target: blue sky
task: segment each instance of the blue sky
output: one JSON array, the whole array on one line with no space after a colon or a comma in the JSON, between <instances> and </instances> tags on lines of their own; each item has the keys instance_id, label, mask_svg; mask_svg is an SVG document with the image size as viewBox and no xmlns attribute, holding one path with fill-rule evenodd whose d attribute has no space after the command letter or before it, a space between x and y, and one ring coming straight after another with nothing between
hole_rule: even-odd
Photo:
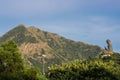
<instances>
[{"instance_id":1,"label":"blue sky","mask_svg":"<svg viewBox=\"0 0 120 80\"><path fill-rule=\"evenodd\" d=\"M51 32L56 33L67 38L78 41L86 42L90 44L98 45L104 48L104 46L106 46L105 40L108 39L110 39L113 45L114 51L120 52L120 30L120 0L0 0L0 34L1 36L5 33L11 29L15 27L19 24L24 24L27 26L35 26L43 30Z\"/></svg>"}]
</instances>

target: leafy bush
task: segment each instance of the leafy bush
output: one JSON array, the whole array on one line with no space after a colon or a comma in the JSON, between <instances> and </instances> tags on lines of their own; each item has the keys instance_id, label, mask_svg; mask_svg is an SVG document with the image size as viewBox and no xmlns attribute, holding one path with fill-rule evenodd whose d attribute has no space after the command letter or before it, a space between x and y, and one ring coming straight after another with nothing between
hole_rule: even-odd
<instances>
[{"instance_id":1,"label":"leafy bush","mask_svg":"<svg viewBox=\"0 0 120 80\"><path fill-rule=\"evenodd\" d=\"M117 64L112 61L106 62L102 62L104 61L96 59L92 59L90 60L76 60L70 63L66 64L59 66L61 65L57 65L51 66L48 72L47 77L51 80L120 80L120 68Z\"/></svg>"}]
</instances>

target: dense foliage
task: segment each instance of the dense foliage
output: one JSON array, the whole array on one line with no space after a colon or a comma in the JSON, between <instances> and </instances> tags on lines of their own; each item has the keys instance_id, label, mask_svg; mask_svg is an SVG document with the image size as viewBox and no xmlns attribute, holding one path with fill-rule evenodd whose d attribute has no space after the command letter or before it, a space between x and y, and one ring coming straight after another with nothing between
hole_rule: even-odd
<instances>
[{"instance_id":1,"label":"dense foliage","mask_svg":"<svg viewBox=\"0 0 120 80\"><path fill-rule=\"evenodd\" d=\"M14 42L10 40L10 41L5 42L0 45L0 80L45 80L47 79L43 77L39 71L40 70L38 70L35 68L26 68L20 52L19 51L19 50L17 46Z\"/></svg>"},{"instance_id":2,"label":"dense foliage","mask_svg":"<svg viewBox=\"0 0 120 80\"><path fill-rule=\"evenodd\" d=\"M23 70L24 67L22 57L21 59L21 55L17 46L14 42L10 40L10 41L5 42L0 45L0 71L3 72L15 72Z\"/></svg>"},{"instance_id":3,"label":"dense foliage","mask_svg":"<svg viewBox=\"0 0 120 80\"><path fill-rule=\"evenodd\" d=\"M57 65L51 66L49 70L47 75L50 80L120 80L120 65L116 64L115 62L110 60L111 61L104 62L103 60L99 59L91 59L87 60L76 60L72 62L67 64Z\"/></svg>"}]
</instances>

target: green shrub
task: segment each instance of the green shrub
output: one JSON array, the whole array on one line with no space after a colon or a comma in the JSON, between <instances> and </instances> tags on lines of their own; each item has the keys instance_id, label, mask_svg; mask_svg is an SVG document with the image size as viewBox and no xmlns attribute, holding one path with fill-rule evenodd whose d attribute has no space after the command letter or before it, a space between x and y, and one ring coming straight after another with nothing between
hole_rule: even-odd
<instances>
[{"instance_id":1,"label":"green shrub","mask_svg":"<svg viewBox=\"0 0 120 80\"><path fill-rule=\"evenodd\" d=\"M117 65L119 64L117 64L112 61L104 62L101 60L96 59L92 59L90 60L76 60L70 63L66 64L60 66L60 65L51 66L48 72L47 77L51 80L120 80L120 67Z\"/></svg>"}]
</instances>

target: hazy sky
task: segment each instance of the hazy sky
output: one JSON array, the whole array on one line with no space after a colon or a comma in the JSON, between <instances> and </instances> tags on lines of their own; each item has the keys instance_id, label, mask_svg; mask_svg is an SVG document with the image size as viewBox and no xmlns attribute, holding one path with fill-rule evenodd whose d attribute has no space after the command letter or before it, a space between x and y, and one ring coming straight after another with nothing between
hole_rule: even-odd
<instances>
[{"instance_id":1,"label":"hazy sky","mask_svg":"<svg viewBox=\"0 0 120 80\"><path fill-rule=\"evenodd\" d=\"M33 25L43 30L55 33L57 33L60 35L73 40L85 42L92 44L98 45L104 48L104 46L107 46L105 42L106 39L110 39L113 45L114 50L120 52L120 0L0 0L0 34L1 36L5 33L11 29L15 27L19 24L26 24L24 25L29 26Z\"/></svg>"}]
</instances>

